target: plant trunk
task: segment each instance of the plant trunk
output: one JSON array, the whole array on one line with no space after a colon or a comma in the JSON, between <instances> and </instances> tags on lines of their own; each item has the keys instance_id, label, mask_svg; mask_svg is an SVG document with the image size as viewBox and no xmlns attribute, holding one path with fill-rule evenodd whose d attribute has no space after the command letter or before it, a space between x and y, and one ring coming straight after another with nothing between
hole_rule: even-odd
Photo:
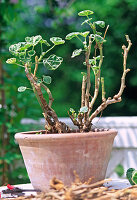
<instances>
[{"instance_id":1,"label":"plant trunk","mask_svg":"<svg viewBox=\"0 0 137 200\"><path fill-rule=\"evenodd\" d=\"M54 110L50 107L43 96L43 94L41 90L41 86L40 84L36 82L35 78L29 71L28 67L26 65L25 68L26 75L32 86L34 92L38 100L43 111L43 114L47 123L45 126L45 130L46 128L47 133L65 133L70 132L70 128L64 123L59 121L57 115Z\"/></svg>"}]
</instances>

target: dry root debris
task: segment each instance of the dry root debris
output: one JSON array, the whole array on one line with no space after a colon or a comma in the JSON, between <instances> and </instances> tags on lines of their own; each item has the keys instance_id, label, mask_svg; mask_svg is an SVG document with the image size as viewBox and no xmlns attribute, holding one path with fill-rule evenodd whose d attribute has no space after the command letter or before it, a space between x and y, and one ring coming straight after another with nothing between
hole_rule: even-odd
<instances>
[{"instance_id":1,"label":"dry root debris","mask_svg":"<svg viewBox=\"0 0 137 200\"><path fill-rule=\"evenodd\" d=\"M115 189L109 190L109 188L103 186L103 183L110 181L110 179L103 180L95 183L91 184L90 183L92 179L85 183L81 183L77 176L76 178L76 182L74 183L69 187L64 186L63 182L59 180L54 177L50 182L51 188L51 189L44 193L40 193L35 196L32 195L28 197L19 197L14 199L19 200L88 200L92 199L97 200L136 200L137 198L137 185L133 186L129 188L118 190L113 190Z\"/></svg>"}]
</instances>

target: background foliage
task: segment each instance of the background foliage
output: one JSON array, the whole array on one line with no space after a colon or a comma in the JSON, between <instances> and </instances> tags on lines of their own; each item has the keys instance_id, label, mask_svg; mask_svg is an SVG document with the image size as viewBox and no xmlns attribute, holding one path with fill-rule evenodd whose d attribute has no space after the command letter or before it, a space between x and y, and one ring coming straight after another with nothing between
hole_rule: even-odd
<instances>
[{"instance_id":1,"label":"background foliage","mask_svg":"<svg viewBox=\"0 0 137 200\"><path fill-rule=\"evenodd\" d=\"M2 147L0 151L0 170L2 185L8 181L14 183L22 183L28 181L25 170L17 166L13 161L20 158L20 154L16 144L15 145L13 137L16 131L27 129L27 127L25 127L20 124L20 120L27 117L37 119L42 116L41 114L41 110L33 93L29 90L24 93L18 93L17 88L22 85L30 87L26 79L23 69L13 65L7 65L5 62L9 56L8 47L12 44L23 41L26 36L38 35L41 34L43 38L49 40L50 37L58 36L64 38L69 32L80 31L84 31L88 30L88 26L81 26L81 18L76 14L80 11L86 9L94 10L94 20L102 20L110 25L107 35L107 43L104 44L104 55L103 74L105 78L105 84L107 95L112 95L116 93L119 88L120 82L120 78L122 71L122 62L121 47L124 42L125 44L125 34L129 35L132 41L133 45L129 54L128 61L130 64L131 71L127 77L127 87L124 93L122 102L111 106L103 112L103 116L107 115L112 116L136 115L137 106L136 102L137 96L136 92L137 86L137 72L136 67L137 63L136 56L136 48L137 41L136 37L137 29L137 11L137 2L133 0L59 0L4 0L0 0L0 62L1 60L0 97L1 102L0 111L0 134L1 138L0 142ZM64 58L64 62L59 69L52 73L43 68L38 73L51 74L53 82L50 86L54 99L53 107L59 116L67 116L67 112L71 106L76 110L78 110L80 106L81 81L82 77L80 72L84 70L83 61L83 57L70 58L73 50L80 47L80 42L74 39L70 42L66 41L65 45L61 46L54 51L55 54ZM91 87L94 87L93 80Z\"/></svg>"}]
</instances>

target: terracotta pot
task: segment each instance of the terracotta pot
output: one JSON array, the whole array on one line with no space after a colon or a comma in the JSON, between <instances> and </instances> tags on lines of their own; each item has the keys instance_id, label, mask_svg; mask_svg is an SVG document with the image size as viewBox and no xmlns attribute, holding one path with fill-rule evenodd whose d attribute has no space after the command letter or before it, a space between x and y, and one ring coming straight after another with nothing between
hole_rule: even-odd
<instances>
[{"instance_id":1,"label":"terracotta pot","mask_svg":"<svg viewBox=\"0 0 137 200\"><path fill-rule=\"evenodd\" d=\"M35 189L45 190L49 188L49 182L54 176L59 179L63 181L65 185L71 184L74 180L74 176L73 172L75 169L82 182L87 181L90 177L94 177L93 182L95 182L104 179L106 172L112 148L114 138L118 131L110 129L112 130L100 132L77 133L63 134L34 134L39 131L28 132L16 133L15 138L19 144L24 160L27 170L29 176L32 184Z\"/></svg>"}]
</instances>

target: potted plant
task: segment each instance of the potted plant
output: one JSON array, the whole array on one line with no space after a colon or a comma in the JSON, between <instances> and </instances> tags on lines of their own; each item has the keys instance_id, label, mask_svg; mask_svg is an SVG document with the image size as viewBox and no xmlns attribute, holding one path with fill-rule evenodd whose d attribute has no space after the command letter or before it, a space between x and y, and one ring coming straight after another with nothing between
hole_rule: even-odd
<instances>
[{"instance_id":1,"label":"potted plant","mask_svg":"<svg viewBox=\"0 0 137 200\"><path fill-rule=\"evenodd\" d=\"M74 169L77 173L82 181L86 181L88 178L93 177L93 182L104 179L113 143L114 138L117 134L117 130L111 130L99 129L95 130L92 126L92 120L105 109L108 105L122 101L120 100L125 87L125 80L126 74L131 70L126 68L126 64L128 52L132 44L127 34L126 37L129 46L123 45L123 72L121 80L121 85L118 93L112 97L105 97L105 90L104 77L102 77L101 72L103 60L103 45L106 41L105 39L108 28L108 25L103 34L97 31L98 27L105 28L105 21L98 21L92 22L92 18L88 17L94 13L89 10L85 10L78 13L78 15L87 18L82 24L88 24L90 27L92 32L88 31L84 32L76 32L70 33L66 36L66 40L70 40L73 38L78 38L83 46L79 49L74 50L71 57L73 58L83 53L85 56L85 60L83 69L87 71L81 73L82 77L81 106L78 112L71 108L68 114L73 123L77 128L76 130L72 130L68 125L60 121L56 113L52 108L53 99L52 94L48 86L51 82L51 77L47 75L39 75L38 70L39 64L43 63L48 70L56 70L61 64L64 58L48 53L55 47L65 43L65 40L59 37L54 37L50 38L52 45L49 43L39 35L25 38L25 42L20 42L9 47L9 50L14 57L7 60L7 63L12 64L16 64L20 67L24 68L24 70L32 88L40 105L46 122L45 126L45 130L18 133L14 136L19 144L30 179L33 186L38 189L45 190L49 185L49 180L54 176L60 179L67 185L74 181ZM94 110L94 104L98 96L100 86L102 89L102 100L99 106ZM94 92L91 92L91 73L94 73L94 81L95 87ZM28 88L21 85L18 89L19 92L23 92ZM44 97L43 90L45 90L49 98L48 102ZM40 46L41 52L37 51L37 46ZM94 49L93 55L90 54Z\"/></svg>"}]
</instances>

